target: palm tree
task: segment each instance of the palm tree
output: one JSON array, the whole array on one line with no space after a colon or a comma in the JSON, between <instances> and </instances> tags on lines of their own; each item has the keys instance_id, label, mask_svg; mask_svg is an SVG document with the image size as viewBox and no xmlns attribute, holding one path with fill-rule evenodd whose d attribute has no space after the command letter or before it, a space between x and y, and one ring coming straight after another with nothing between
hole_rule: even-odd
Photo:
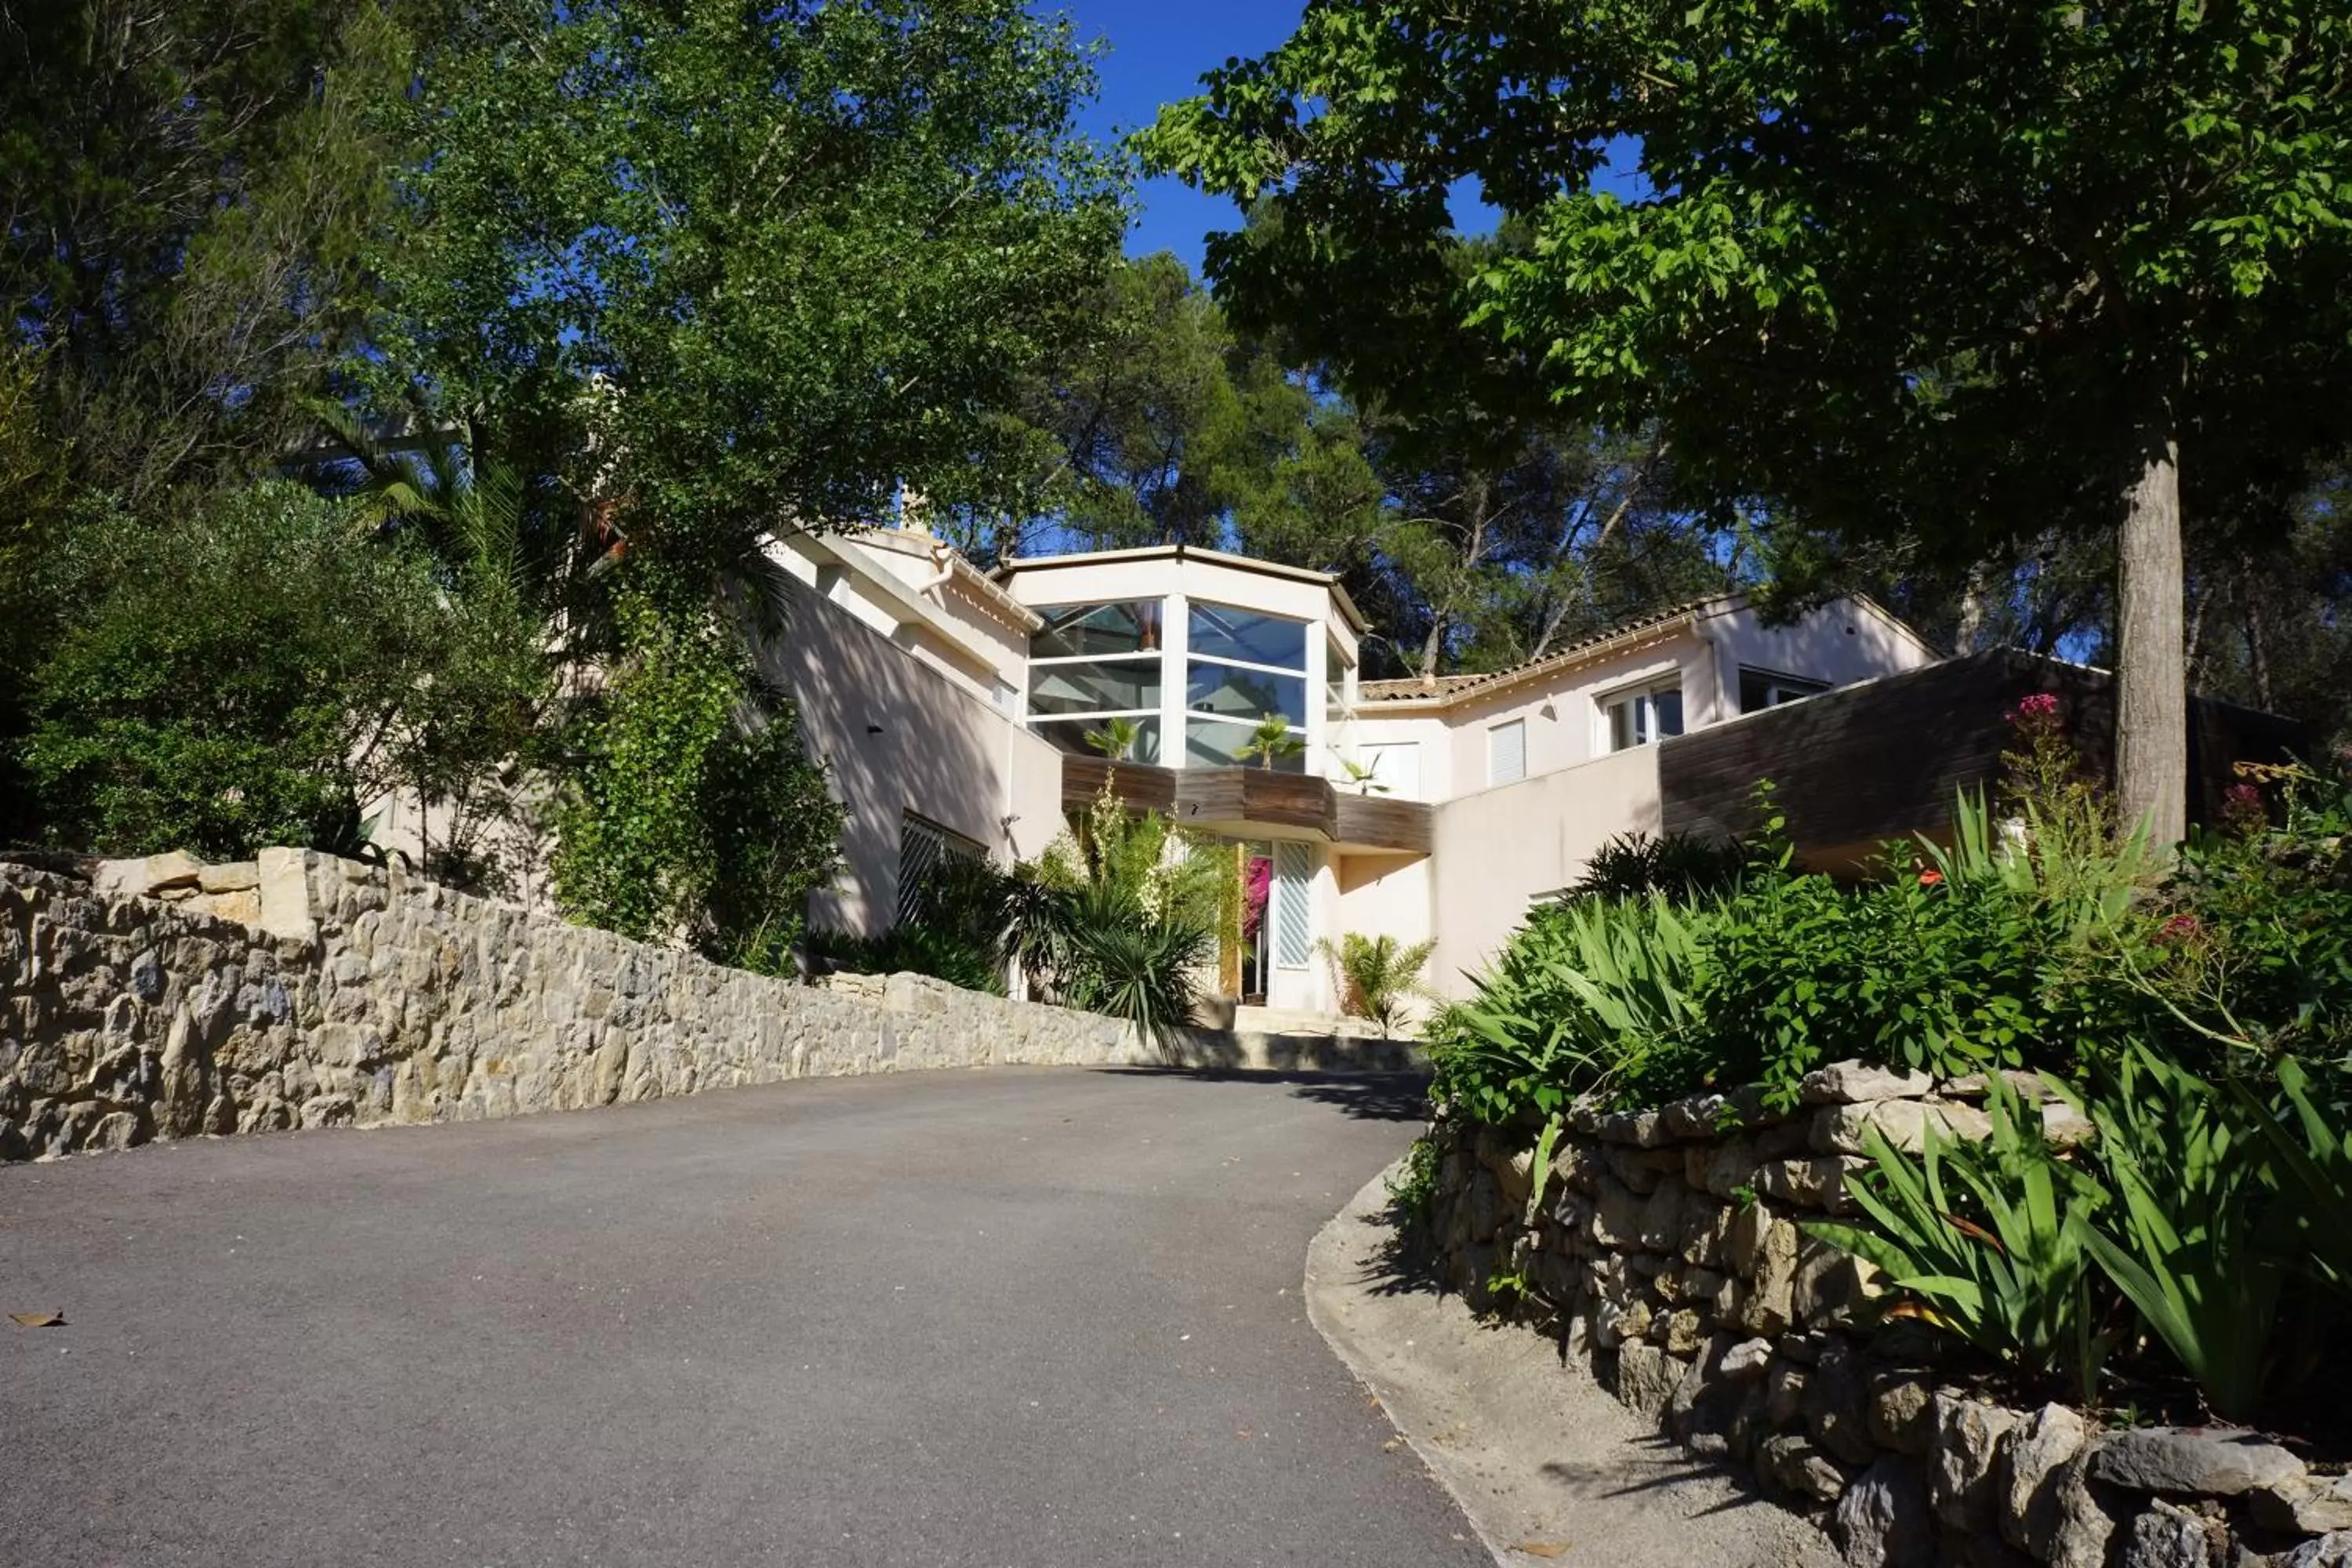
<instances>
[{"instance_id":1,"label":"palm tree","mask_svg":"<svg viewBox=\"0 0 2352 1568\"><path fill-rule=\"evenodd\" d=\"M1306 750L1305 740L1294 732L1286 716L1268 713L1253 731L1250 739L1238 754L1244 759L1255 758L1263 769L1271 771L1278 761L1297 755Z\"/></svg>"},{"instance_id":2,"label":"palm tree","mask_svg":"<svg viewBox=\"0 0 2352 1568\"><path fill-rule=\"evenodd\" d=\"M1349 931L1336 947L1326 938L1317 945L1333 966L1334 977L1346 1001L1352 1002L1355 1013L1374 1022L1385 1035L1393 1035L1411 999L1434 995L1420 976L1434 949L1434 941L1406 944L1389 935L1371 937Z\"/></svg>"},{"instance_id":3,"label":"palm tree","mask_svg":"<svg viewBox=\"0 0 2352 1568\"><path fill-rule=\"evenodd\" d=\"M1088 731L1085 737L1087 743L1113 762L1129 761L1139 738L1139 727L1132 719L1112 718L1106 721L1102 728Z\"/></svg>"},{"instance_id":4,"label":"palm tree","mask_svg":"<svg viewBox=\"0 0 2352 1568\"><path fill-rule=\"evenodd\" d=\"M1361 795L1383 795L1391 793L1391 786L1377 780L1377 769L1352 759L1340 759L1340 764L1347 782L1355 784Z\"/></svg>"}]
</instances>

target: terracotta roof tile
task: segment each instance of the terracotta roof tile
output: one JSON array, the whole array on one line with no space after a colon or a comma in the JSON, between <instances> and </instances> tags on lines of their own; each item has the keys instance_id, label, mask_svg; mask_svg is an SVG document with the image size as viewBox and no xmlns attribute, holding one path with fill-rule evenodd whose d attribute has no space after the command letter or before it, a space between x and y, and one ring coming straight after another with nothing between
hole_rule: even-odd
<instances>
[{"instance_id":1,"label":"terracotta roof tile","mask_svg":"<svg viewBox=\"0 0 2352 1568\"><path fill-rule=\"evenodd\" d=\"M1587 651L1632 635L1659 627L1717 605L1739 601L1740 595L1730 595L1685 602L1577 640L1538 658L1496 671L1370 681L1360 684L1359 700L1365 702L1447 700L1512 682L1535 674L1571 664Z\"/></svg>"}]
</instances>

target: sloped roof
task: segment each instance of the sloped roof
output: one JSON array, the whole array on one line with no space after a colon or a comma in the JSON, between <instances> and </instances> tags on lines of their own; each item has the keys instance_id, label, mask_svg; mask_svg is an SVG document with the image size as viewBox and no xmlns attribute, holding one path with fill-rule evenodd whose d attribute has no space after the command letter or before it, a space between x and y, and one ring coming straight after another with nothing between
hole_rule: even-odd
<instances>
[{"instance_id":1,"label":"sloped roof","mask_svg":"<svg viewBox=\"0 0 2352 1568\"><path fill-rule=\"evenodd\" d=\"M1724 613L1744 605L1748 596L1738 595L1689 601L1614 626L1568 644L1539 658L1496 671L1362 682L1359 689L1360 702L1451 702L1576 664L1603 647L1704 613Z\"/></svg>"}]
</instances>

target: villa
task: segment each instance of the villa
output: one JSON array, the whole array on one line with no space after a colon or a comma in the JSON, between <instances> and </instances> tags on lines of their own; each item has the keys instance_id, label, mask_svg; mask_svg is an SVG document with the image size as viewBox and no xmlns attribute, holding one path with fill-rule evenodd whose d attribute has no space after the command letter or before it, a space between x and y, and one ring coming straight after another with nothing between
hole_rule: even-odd
<instances>
[{"instance_id":1,"label":"villa","mask_svg":"<svg viewBox=\"0 0 2352 1568\"><path fill-rule=\"evenodd\" d=\"M1887 838L1946 826L1956 789L1983 783L1998 766L2006 711L2027 690L2060 691L2091 750L2107 742L2112 702L2103 672L2006 650L1950 660L1866 597L1840 598L1777 627L1738 594L1679 605L1497 673L1367 681L1360 677L1364 620L1333 575L1182 545L1016 560L986 574L925 532L899 528L852 536L789 534L774 547L798 587L777 668L847 810L842 879L811 910L816 922L871 931L898 919L940 856L1034 857L1116 776L1118 795L1227 845L1265 900L1219 976L1227 997L1285 1014L1329 1016L1341 1005L1318 942L1349 931L1436 942L1429 979L1454 995L1535 903L1567 889L1601 843L1624 832L1738 832L1758 779L1775 780L1801 851L1826 868L1857 865ZM2293 738L2279 720L2200 700L2192 728L2192 808L2211 812L2232 759L2275 756ZM1302 745L1270 762L1247 751L1253 730L1279 714ZM1117 761L1097 746L1114 720L1134 741Z\"/></svg>"}]
</instances>

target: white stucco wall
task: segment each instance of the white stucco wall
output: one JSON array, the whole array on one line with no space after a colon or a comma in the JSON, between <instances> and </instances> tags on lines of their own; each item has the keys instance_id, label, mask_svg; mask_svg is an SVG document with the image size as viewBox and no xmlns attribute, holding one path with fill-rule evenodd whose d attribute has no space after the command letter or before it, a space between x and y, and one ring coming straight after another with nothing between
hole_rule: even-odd
<instances>
[{"instance_id":1,"label":"white stucco wall","mask_svg":"<svg viewBox=\"0 0 2352 1568\"><path fill-rule=\"evenodd\" d=\"M1645 745L1446 802L1435 810L1431 869L1433 934L1440 943L1430 966L1433 983L1447 996L1468 994L1465 973L1475 973L1521 922L1533 899L1559 890L1575 879L1594 848L1616 834L1637 831L1657 833L1661 825L1657 749Z\"/></svg>"},{"instance_id":2,"label":"white stucco wall","mask_svg":"<svg viewBox=\"0 0 2352 1568\"><path fill-rule=\"evenodd\" d=\"M942 679L931 665L808 585L793 595L786 637L773 656L771 673L790 689L799 708L810 753L826 763L835 795L848 810L842 841L844 872L833 889L812 900L813 922L864 931L881 930L894 919L901 821L908 810L984 846L1001 861L1034 857L1061 831L1060 755L1009 715L963 686Z\"/></svg>"},{"instance_id":3,"label":"white stucco wall","mask_svg":"<svg viewBox=\"0 0 2352 1568\"><path fill-rule=\"evenodd\" d=\"M1753 610L1742 609L1712 618L1707 626L1717 646L1727 717L1738 716L1737 672L1741 666L1825 681L1834 687L1935 663L1939 655L1899 623L1864 602L1845 598L1820 607L1789 626L1767 627Z\"/></svg>"}]
</instances>

